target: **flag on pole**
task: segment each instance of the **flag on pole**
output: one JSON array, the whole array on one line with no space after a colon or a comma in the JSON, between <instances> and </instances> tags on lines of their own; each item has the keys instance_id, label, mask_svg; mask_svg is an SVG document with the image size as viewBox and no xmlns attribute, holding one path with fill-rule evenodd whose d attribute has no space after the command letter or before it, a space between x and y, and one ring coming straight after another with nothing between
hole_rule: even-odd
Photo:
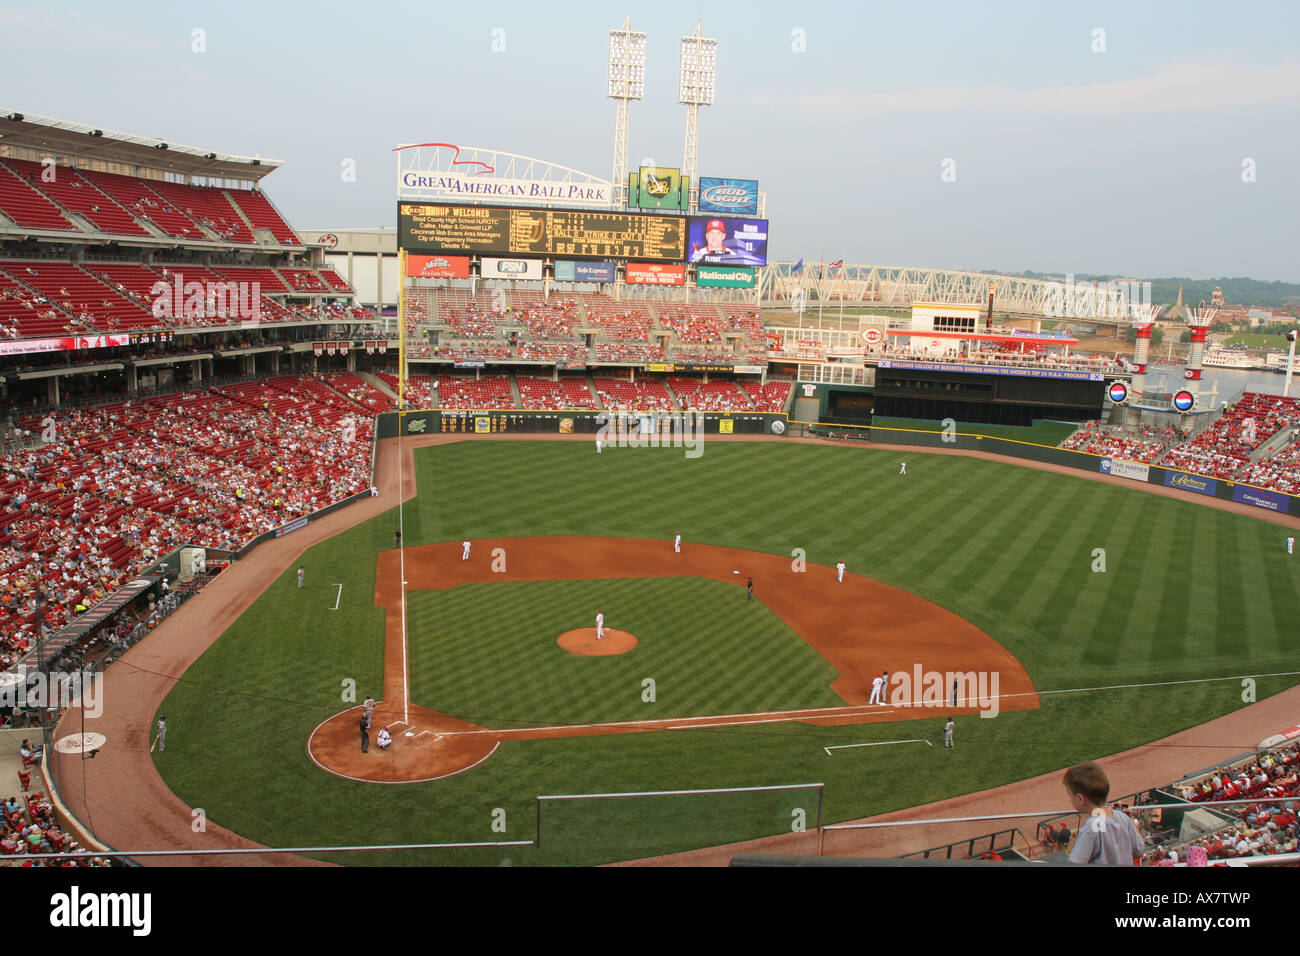
<instances>
[{"instance_id":1,"label":"flag on pole","mask_svg":"<svg viewBox=\"0 0 1300 956\"><path fill-rule=\"evenodd\" d=\"M790 275L795 276L800 275L804 267L804 259L801 257L791 270Z\"/></svg>"},{"instance_id":2,"label":"flag on pole","mask_svg":"<svg viewBox=\"0 0 1300 956\"><path fill-rule=\"evenodd\" d=\"M828 276L832 275L843 267L844 259L837 259L828 264Z\"/></svg>"}]
</instances>

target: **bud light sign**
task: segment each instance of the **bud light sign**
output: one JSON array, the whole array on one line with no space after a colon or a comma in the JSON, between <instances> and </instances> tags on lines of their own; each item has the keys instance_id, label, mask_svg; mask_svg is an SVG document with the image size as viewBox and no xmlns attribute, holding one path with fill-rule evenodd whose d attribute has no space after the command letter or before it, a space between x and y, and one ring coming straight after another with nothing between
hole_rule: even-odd
<instances>
[{"instance_id":1,"label":"bud light sign","mask_svg":"<svg viewBox=\"0 0 1300 956\"><path fill-rule=\"evenodd\" d=\"M699 181L699 201L698 208L700 212L713 212L745 216L758 216L758 182L753 180L721 178L701 177Z\"/></svg>"}]
</instances>

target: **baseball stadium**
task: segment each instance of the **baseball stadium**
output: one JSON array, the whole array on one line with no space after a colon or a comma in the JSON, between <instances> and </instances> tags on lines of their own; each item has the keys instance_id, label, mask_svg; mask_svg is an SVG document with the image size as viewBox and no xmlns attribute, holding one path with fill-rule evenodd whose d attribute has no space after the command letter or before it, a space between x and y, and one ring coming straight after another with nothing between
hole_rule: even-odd
<instances>
[{"instance_id":1,"label":"baseball stadium","mask_svg":"<svg viewBox=\"0 0 1300 956\"><path fill-rule=\"evenodd\" d=\"M1226 391L1201 373L1212 308L1187 309L1181 382L1164 391L1149 342L1165 311L1132 287L774 255L782 230L756 180L699 175L699 108L711 105L717 40L682 37L687 149L681 167L628 164L628 104L640 98L645 33L610 30L609 94L618 112L610 177L492 148L429 141L426 128L392 150L396 230L297 229L271 200L278 163L0 107L0 386L4 392L0 548L4 760L23 794L5 807L8 862L87 866L598 866L1066 859L1088 819L1061 792L1065 769L1096 760L1109 776L1109 800L1136 822L1144 867L1200 859L1264 867L1299 863L1292 798L1300 794L1300 567L1293 552L1300 502L1300 405L1288 392ZM1097 345L1137 327L1131 353Z\"/></svg>"}]
</instances>

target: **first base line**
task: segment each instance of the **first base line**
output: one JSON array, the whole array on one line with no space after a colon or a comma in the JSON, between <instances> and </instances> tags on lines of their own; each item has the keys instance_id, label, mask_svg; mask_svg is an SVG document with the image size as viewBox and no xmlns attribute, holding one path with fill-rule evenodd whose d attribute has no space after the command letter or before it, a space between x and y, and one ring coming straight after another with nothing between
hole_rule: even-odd
<instances>
[{"instance_id":1,"label":"first base line","mask_svg":"<svg viewBox=\"0 0 1300 956\"><path fill-rule=\"evenodd\" d=\"M901 744L921 742L929 746L934 746L926 739L922 738L914 739L891 741L861 743L849 745L837 745L823 748L827 755L831 757L831 750Z\"/></svg>"}]
</instances>

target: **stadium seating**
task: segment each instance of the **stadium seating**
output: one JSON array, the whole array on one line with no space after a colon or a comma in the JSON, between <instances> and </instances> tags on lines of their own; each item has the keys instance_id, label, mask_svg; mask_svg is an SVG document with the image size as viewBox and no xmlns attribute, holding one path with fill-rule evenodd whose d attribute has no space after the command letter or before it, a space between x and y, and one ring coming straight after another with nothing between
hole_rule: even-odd
<instances>
[{"instance_id":1,"label":"stadium seating","mask_svg":"<svg viewBox=\"0 0 1300 956\"><path fill-rule=\"evenodd\" d=\"M19 225L37 229L67 231L74 232L78 230L60 213L57 207L31 185L27 179L19 176L6 167L0 165L0 211Z\"/></svg>"},{"instance_id":2,"label":"stadium seating","mask_svg":"<svg viewBox=\"0 0 1300 956\"><path fill-rule=\"evenodd\" d=\"M706 383L698 379L673 376L668 381L682 408L691 411L753 411L753 407L744 391L733 381L713 381Z\"/></svg>"},{"instance_id":3,"label":"stadium seating","mask_svg":"<svg viewBox=\"0 0 1300 956\"><path fill-rule=\"evenodd\" d=\"M476 382L472 377L456 375L436 375L438 402L440 408L476 410L513 407L514 402L508 377L503 375L487 376Z\"/></svg>"},{"instance_id":4,"label":"stadium seating","mask_svg":"<svg viewBox=\"0 0 1300 956\"><path fill-rule=\"evenodd\" d=\"M543 379L520 375L516 378L523 408L535 410L582 409L594 409L596 404L586 383L585 376L561 376L558 381L553 382L548 379Z\"/></svg>"},{"instance_id":5,"label":"stadium seating","mask_svg":"<svg viewBox=\"0 0 1300 956\"><path fill-rule=\"evenodd\" d=\"M56 304L74 320L65 323L60 335L70 332L105 331L155 327L166 324L155 319L147 301L134 301L73 263L45 260L25 260L21 261L0 261L0 267L10 278L38 292L41 297Z\"/></svg>"},{"instance_id":6,"label":"stadium seating","mask_svg":"<svg viewBox=\"0 0 1300 956\"><path fill-rule=\"evenodd\" d=\"M156 180L148 180L148 188L183 212L192 220L204 226L223 242L246 244L253 244L255 240L245 221L220 189Z\"/></svg>"},{"instance_id":7,"label":"stadium seating","mask_svg":"<svg viewBox=\"0 0 1300 956\"><path fill-rule=\"evenodd\" d=\"M594 377L593 384L600 399L600 407L610 410L627 411L676 411L677 407L663 382L650 379L641 379L634 383L619 379Z\"/></svg>"},{"instance_id":8,"label":"stadium seating","mask_svg":"<svg viewBox=\"0 0 1300 956\"><path fill-rule=\"evenodd\" d=\"M790 380L771 380L760 386L757 380L743 379L738 383L748 396L757 411L768 413L780 413L785 411L794 382Z\"/></svg>"},{"instance_id":9,"label":"stadium seating","mask_svg":"<svg viewBox=\"0 0 1300 956\"><path fill-rule=\"evenodd\" d=\"M38 163L13 159L8 159L4 164L32 184L34 188L64 208L81 216L103 232L121 235L149 236L148 232L124 209L68 166L53 167L51 180L41 174L47 169Z\"/></svg>"},{"instance_id":10,"label":"stadium seating","mask_svg":"<svg viewBox=\"0 0 1300 956\"><path fill-rule=\"evenodd\" d=\"M134 215L137 219L148 220L170 237L191 240L211 240L198 225L170 202L149 188L145 180L118 174L88 170L79 170L78 174L91 183Z\"/></svg>"},{"instance_id":11,"label":"stadium seating","mask_svg":"<svg viewBox=\"0 0 1300 956\"><path fill-rule=\"evenodd\" d=\"M255 228L266 228L282 245L300 246L301 242L263 193L259 191L240 189L231 189L227 193L236 206L240 208Z\"/></svg>"}]
</instances>

